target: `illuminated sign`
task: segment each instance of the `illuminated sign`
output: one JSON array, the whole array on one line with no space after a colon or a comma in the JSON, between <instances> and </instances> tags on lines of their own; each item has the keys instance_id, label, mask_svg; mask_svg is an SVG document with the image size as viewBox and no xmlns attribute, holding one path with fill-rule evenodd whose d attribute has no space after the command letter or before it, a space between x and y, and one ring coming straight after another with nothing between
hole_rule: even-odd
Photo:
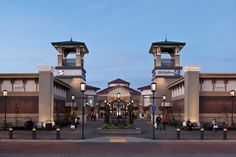
<instances>
[{"instance_id":1,"label":"illuminated sign","mask_svg":"<svg viewBox=\"0 0 236 157\"><path fill-rule=\"evenodd\" d=\"M24 84L14 84L13 88L14 86L14 89L23 89L24 88Z\"/></svg>"},{"instance_id":2,"label":"illuminated sign","mask_svg":"<svg viewBox=\"0 0 236 157\"><path fill-rule=\"evenodd\" d=\"M178 69L159 69L154 71L153 76L180 76L180 70Z\"/></svg>"}]
</instances>

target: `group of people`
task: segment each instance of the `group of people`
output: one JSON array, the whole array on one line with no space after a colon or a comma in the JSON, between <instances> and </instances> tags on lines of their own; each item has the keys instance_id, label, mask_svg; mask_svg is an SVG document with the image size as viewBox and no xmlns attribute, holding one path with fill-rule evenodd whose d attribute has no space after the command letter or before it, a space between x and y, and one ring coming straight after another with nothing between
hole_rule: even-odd
<instances>
[{"instance_id":1,"label":"group of people","mask_svg":"<svg viewBox=\"0 0 236 157\"><path fill-rule=\"evenodd\" d=\"M212 128L214 132L217 132L219 128L217 123L215 118L214 120L213 118L212 123Z\"/></svg>"},{"instance_id":2,"label":"group of people","mask_svg":"<svg viewBox=\"0 0 236 157\"><path fill-rule=\"evenodd\" d=\"M184 128L188 128L189 132L190 130L191 132L193 125L192 123L189 118L187 121L183 121L182 126Z\"/></svg>"},{"instance_id":3,"label":"group of people","mask_svg":"<svg viewBox=\"0 0 236 157\"><path fill-rule=\"evenodd\" d=\"M190 120L189 118L187 121L183 121L182 126L184 128L188 128L189 131L191 131L193 126L193 124ZM211 127L214 132L217 132L219 128L218 123L217 125L216 119L213 119L211 123Z\"/></svg>"},{"instance_id":4,"label":"group of people","mask_svg":"<svg viewBox=\"0 0 236 157\"><path fill-rule=\"evenodd\" d=\"M158 129L163 130L161 129L166 130L166 124L168 123L168 119L167 115L162 115L161 117L160 113L156 118L156 121L154 125L155 128Z\"/></svg>"},{"instance_id":5,"label":"group of people","mask_svg":"<svg viewBox=\"0 0 236 157\"><path fill-rule=\"evenodd\" d=\"M90 115L90 121L96 121L96 112L91 112Z\"/></svg>"}]
</instances>

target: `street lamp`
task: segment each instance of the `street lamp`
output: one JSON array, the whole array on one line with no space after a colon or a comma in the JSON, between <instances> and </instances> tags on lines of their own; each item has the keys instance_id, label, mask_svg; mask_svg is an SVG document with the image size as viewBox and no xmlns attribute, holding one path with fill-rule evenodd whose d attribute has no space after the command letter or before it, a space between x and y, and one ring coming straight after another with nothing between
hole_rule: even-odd
<instances>
[{"instance_id":1,"label":"street lamp","mask_svg":"<svg viewBox=\"0 0 236 157\"><path fill-rule=\"evenodd\" d=\"M119 109L120 105L120 93L117 93L118 105L117 103L118 111L117 113L119 117L120 116L120 112L119 114L120 110L119 112L120 108Z\"/></svg>"},{"instance_id":2,"label":"street lamp","mask_svg":"<svg viewBox=\"0 0 236 157\"><path fill-rule=\"evenodd\" d=\"M117 99L120 99L120 93L117 93Z\"/></svg>"},{"instance_id":3,"label":"street lamp","mask_svg":"<svg viewBox=\"0 0 236 157\"><path fill-rule=\"evenodd\" d=\"M234 124L233 120L233 116L234 110L233 112L234 107L233 109L233 103L235 94L235 90L231 90L230 92L230 96L232 101L231 102L231 126L232 128Z\"/></svg>"},{"instance_id":4,"label":"street lamp","mask_svg":"<svg viewBox=\"0 0 236 157\"><path fill-rule=\"evenodd\" d=\"M116 102L117 110L117 123L120 124L120 105L121 107L120 98L120 93L117 93L117 104Z\"/></svg>"},{"instance_id":5,"label":"street lamp","mask_svg":"<svg viewBox=\"0 0 236 157\"><path fill-rule=\"evenodd\" d=\"M132 98L131 102L130 111L131 109L130 114L130 124L133 124L133 106L134 100Z\"/></svg>"},{"instance_id":6,"label":"street lamp","mask_svg":"<svg viewBox=\"0 0 236 157\"><path fill-rule=\"evenodd\" d=\"M166 97L164 94L162 97L163 101L163 105L165 109L165 114L167 114L167 109L165 105Z\"/></svg>"},{"instance_id":7,"label":"street lamp","mask_svg":"<svg viewBox=\"0 0 236 157\"><path fill-rule=\"evenodd\" d=\"M80 85L80 89L82 93L82 139L84 139L84 116L85 112L84 99L84 94L86 90L86 84L85 83L81 83Z\"/></svg>"},{"instance_id":8,"label":"street lamp","mask_svg":"<svg viewBox=\"0 0 236 157\"><path fill-rule=\"evenodd\" d=\"M72 102L72 106L74 106L75 96L73 95L71 96Z\"/></svg>"},{"instance_id":9,"label":"street lamp","mask_svg":"<svg viewBox=\"0 0 236 157\"><path fill-rule=\"evenodd\" d=\"M4 131L6 128L6 99L8 95L8 91L7 90L3 90L3 93L5 105L5 113L4 118L5 116L4 121Z\"/></svg>"},{"instance_id":10,"label":"street lamp","mask_svg":"<svg viewBox=\"0 0 236 157\"><path fill-rule=\"evenodd\" d=\"M154 110L155 106L154 108L155 104L154 103L156 88L156 83L153 82L151 85L151 90L153 94L152 100L153 98L153 102L152 107L153 105L152 114L153 128L153 140L155 140L155 134L154 121L154 117L155 111Z\"/></svg>"},{"instance_id":11,"label":"street lamp","mask_svg":"<svg viewBox=\"0 0 236 157\"><path fill-rule=\"evenodd\" d=\"M104 122L108 124L109 122L109 116L110 112L108 102L107 104L107 100L104 100L105 112L105 118Z\"/></svg>"}]
</instances>

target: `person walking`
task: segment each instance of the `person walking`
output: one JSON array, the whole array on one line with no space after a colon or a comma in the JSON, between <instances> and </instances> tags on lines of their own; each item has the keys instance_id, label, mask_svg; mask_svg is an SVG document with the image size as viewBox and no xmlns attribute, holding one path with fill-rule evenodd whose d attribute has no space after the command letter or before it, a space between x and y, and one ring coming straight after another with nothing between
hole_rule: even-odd
<instances>
[{"instance_id":1,"label":"person walking","mask_svg":"<svg viewBox=\"0 0 236 157\"><path fill-rule=\"evenodd\" d=\"M78 122L78 117L76 116L74 120L74 124L75 128L77 128Z\"/></svg>"},{"instance_id":2,"label":"person walking","mask_svg":"<svg viewBox=\"0 0 236 157\"><path fill-rule=\"evenodd\" d=\"M161 130L161 122L162 120L159 114L156 118L156 125L157 127L156 128Z\"/></svg>"},{"instance_id":3,"label":"person walking","mask_svg":"<svg viewBox=\"0 0 236 157\"><path fill-rule=\"evenodd\" d=\"M166 130L166 125L168 121L168 119L167 115L163 115L162 119L163 129L164 130Z\"/></svg>"},{"instance_id":4,"label":"person walking","mask_svg":"<svg viewBox=\"0 0 236 157\"><path fill-rule=\"evenodd\" d=\"M191 130L192 132L192 124L189 118L187 122L187 126L190 132Z\"/></svg>"},{"instance_id":5,"label":"person walking","mask_svg":"<svg viewBox=\"0 0 236 157\"><path fill-rule=\"evenodd\" d=\"M96 120L96 112L93 112L93 119L95 123Z\"/></svg>"}]
</instances>

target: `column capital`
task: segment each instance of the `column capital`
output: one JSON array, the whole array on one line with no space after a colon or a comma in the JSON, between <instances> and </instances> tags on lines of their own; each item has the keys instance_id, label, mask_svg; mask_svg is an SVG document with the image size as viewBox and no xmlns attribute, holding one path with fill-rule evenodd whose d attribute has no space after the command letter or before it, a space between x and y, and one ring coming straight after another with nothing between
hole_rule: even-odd
<instances>
[{"instance_id":1,"label":"column capital","mask_svg":"<svg viewBox=\"0 0 236 157\"><path fill-rule=\"evenodd\" d=\"M187 66L185 67L184 67L183 71L186 72L200 72L201 68L200 66Z\"/></svg>"}]
</instances>

